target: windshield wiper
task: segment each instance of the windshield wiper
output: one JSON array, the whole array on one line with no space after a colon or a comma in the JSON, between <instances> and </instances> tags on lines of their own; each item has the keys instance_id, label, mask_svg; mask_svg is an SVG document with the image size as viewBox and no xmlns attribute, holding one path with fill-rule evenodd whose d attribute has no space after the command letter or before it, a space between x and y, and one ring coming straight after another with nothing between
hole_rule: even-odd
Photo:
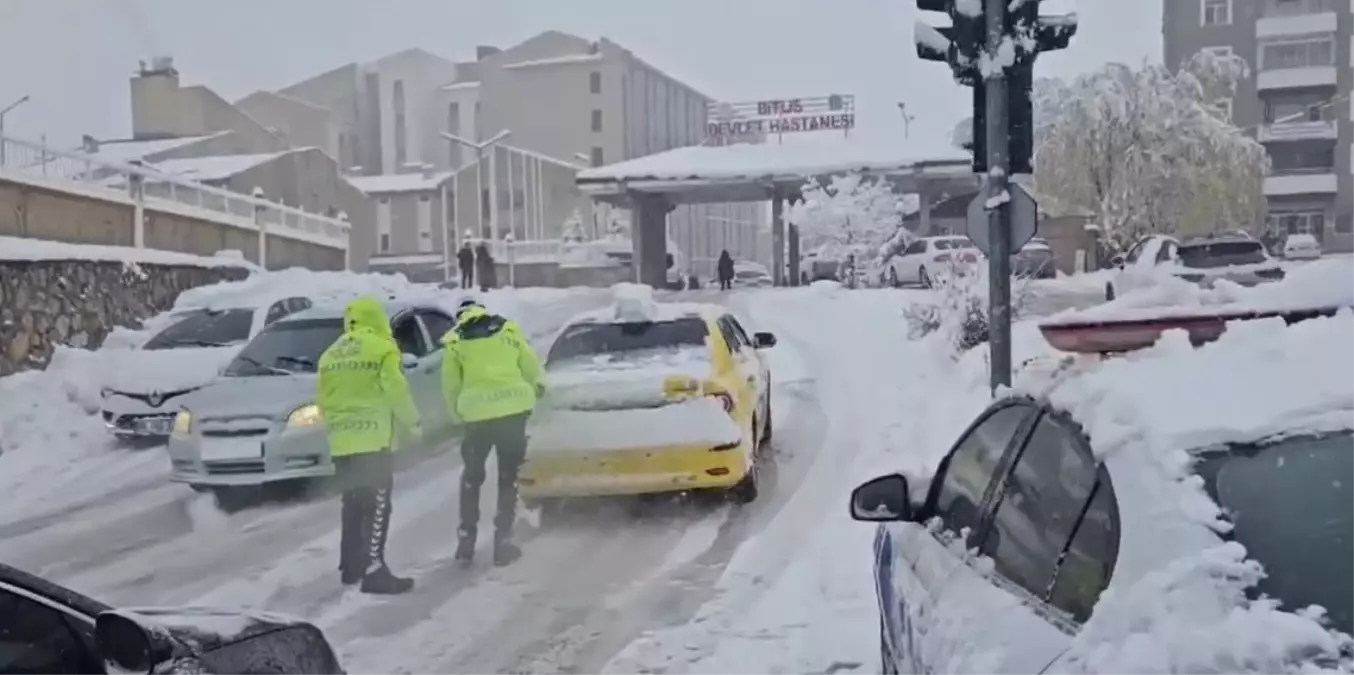
<instances>
[{"instance_id":1,"label":"windshield wiper","mask_svg":"<svg viewBox=\"0 0 1354 675\"><path fill-rule=\"evenodd\" d=\"M316 365L314 360L306 357L294 356L280 356L276 358L276 362L286 362L295 364L314 369Z\"/></svg>"},{"instance_id":2,"label":"windshield wiper","mask_svg":"<svg viewBox=\"0 0 1354 675\"><path fill-rule=\"evenodd\" d=\"M258 368L267 374L274 375L287 375L294 374L294 372L286 369L266 364L258 360L251 357L240 355L237 358Z\"/></svg>"},{"instance_id":3,"label":"windshield wiper","mask_svg":"<svg viewBox=\"0 0 1354 675\"><path fill-rule=\"evenodd\" d=\"M175 344L187 346L212 347L226 347L231 345L231 343L227 343L207 340L178 340Z\"/></svg>"}]
</instances>

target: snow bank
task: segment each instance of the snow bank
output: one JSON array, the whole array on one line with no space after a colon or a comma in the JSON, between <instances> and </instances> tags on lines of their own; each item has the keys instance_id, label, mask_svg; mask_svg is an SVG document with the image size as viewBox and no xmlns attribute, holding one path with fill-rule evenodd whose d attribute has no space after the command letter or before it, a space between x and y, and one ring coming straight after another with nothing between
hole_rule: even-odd
<instances>
[{"instance_id":1,"label":"snow bank","mask_svg":"<svg viewBox=\"0 0 1354 675\"><path fill-rule=\"evenodd\" d=\"M1317 307L1354 306L1354 266L1348 259L1328 258L1293 268L1283 280L1247 288L1220 278L1210 289L1179 279L1164 277L1154 284L1126 293L1112 301L1090 308L1060 313L1050 318L1044 323L1054 325L1192 315L1205 312L1277 311Z\"/></svg>"},{"instance_id":2,"label":"snow bank","mask_svg":"<svg viewBox=\"0 0 1354 675\"><path fill-rule=\"evenodd\" d=\"M0 260L17 261L45 261L80 260L184 266L205 267L240 267L255 271L258 267L244 260L236 251L224 251L216 256L209 257L155 249L69 243L18 237L0 236Z\"/></svg>"}]
</instances>

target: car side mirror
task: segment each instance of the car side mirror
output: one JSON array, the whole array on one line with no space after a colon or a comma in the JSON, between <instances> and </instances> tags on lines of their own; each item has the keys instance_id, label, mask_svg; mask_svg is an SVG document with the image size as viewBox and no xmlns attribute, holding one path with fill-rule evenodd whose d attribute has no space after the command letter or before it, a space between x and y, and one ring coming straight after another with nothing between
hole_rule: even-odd
<instances>
[{"instance_id":1,"label":"car side mirror","mask_svg":"<svg viewBox=\"0 0 1354 675\"><path fill-rule=\"evenodd\" d=\"M1122 269L1126 263L1126 259L1124 255L1120 254L1116 254L1110 258L1110 262L1112 266Z\"/></svg>"},{"instance_id":2,"label":"car side mirror","mask_svg":"<svg viewBox=\"0 0 1354 675\"><path fill-rule=\"evenodd\" d=\"M156 665L174 658L177 650L175 640L167 634L148 630L136 621L115 612L103 612L95 618L95 640L97 648L104 659L121 671L131 673L151 673Z\"/></svg>"},{"instance_id":3,"label":"car side mirror","mask_svg":"<svg viewBox=\"0 0 1354 675\"><path fill-rule=\"evenodd\" d=\"M907 522L913 520L913 512L907 478L898 473L878 477L864 483L855 488L851 495L850 507L851 515L854 520L869 522Z\"/></svg>"},{"instance_id":4,"label":"car side mirror","mask_svg":"<svg viewBox=\"0 0 1354 675\"><path fill-rule=\"evenodd\" d=\"M408 353L402 353L401 360L402 367L407 370L415 368L418 364L419 359L415 355Z\"/></svg>"},{"instance_id":5,"label":"car side mirror","mask_svg":"<svg viewBox=\"0 0 1354 675\"><path fill-rule=\"evenodd\" d=\"M777 343L777 338L772 332L756 332L753 338L755 348L760 349L774 347Z\"/></svg>"}]
</instances>

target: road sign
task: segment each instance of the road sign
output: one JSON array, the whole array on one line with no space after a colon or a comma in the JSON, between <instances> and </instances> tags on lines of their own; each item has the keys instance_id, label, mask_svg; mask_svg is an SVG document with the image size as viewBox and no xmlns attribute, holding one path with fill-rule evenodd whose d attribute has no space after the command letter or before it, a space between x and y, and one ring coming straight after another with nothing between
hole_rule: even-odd
<instances>
[{"instance_id":1,"label":"road sign","mask_svg":"<svg viewBox=\"0 0 1354 675\"><path fill-rule=\"evenodd\" d=\"M1010 246L1013 253L1022 247L1036 235L1038 227L1038 205L1032 196L1016 182L1012 181L1008 183L1011 232ZM988 193L986 185L970 203L967 212L967 235L984 254L990 256Z\"/></svg>"}]
</instances>

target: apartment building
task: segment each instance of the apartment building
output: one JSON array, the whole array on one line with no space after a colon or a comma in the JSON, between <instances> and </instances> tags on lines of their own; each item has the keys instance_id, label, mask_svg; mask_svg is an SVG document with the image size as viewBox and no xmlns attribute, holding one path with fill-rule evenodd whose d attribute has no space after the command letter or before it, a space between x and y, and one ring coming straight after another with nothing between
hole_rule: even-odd
<instances>
[{"instance_id":1,"label":"apartment building","mask_svg":"<svg viewBox=\"0 0 1354 675\"><path fill-rule=\"evenodd\" d=\"M1256 136L1269 152L1273 169L1263 185L1269 206L1267 228L1279 234L1306 232L1321 238L1327 250L1349 251L1354 248L1351 219L1354 208L1354 143L1354 110L1349 101L1354 74L1354 44L1350 43L1354 21L1350 0L1165 0L1163 23L1165 62L1175 67L1203 49L1241 56L1251 67L1251 76L1240 88L1231 108L1234 123Z\"/></svg>"},{"instance_id":2,"label":"apartment building","mask_svg":"<svg viewBox=\"0 0 1354 675\"><path fill-rule=\"evenodd\" d=\"M563 222L576 210L602 230L614 216L585 199L574 186L573 175L578 169L621 161L703 141L707 96L660 71L610 39L593 40L550 30L506 49L481 45L472 61L454 63L415 49L368 64L351 64L282 90L278 93L335 110L342 148L334 147L357 174L404 173L406 165L429 166L438 171L455 171L483 163L470 173L481 185L463 185L455 204L452 230L458 237L467 229L489 238L500 238L511 231L518 240L559 238ZM713 259L723 247L749 258L759 252L757 232L767 221L765 204L681 206L669 216L670 235L690 260ZM505 132L508 137L482 150L472 147ZM392 242L421 241L416 237L391 237ZM442 132L464 139L465 144L446 140Z\"/></svg>"}]
</instances>

